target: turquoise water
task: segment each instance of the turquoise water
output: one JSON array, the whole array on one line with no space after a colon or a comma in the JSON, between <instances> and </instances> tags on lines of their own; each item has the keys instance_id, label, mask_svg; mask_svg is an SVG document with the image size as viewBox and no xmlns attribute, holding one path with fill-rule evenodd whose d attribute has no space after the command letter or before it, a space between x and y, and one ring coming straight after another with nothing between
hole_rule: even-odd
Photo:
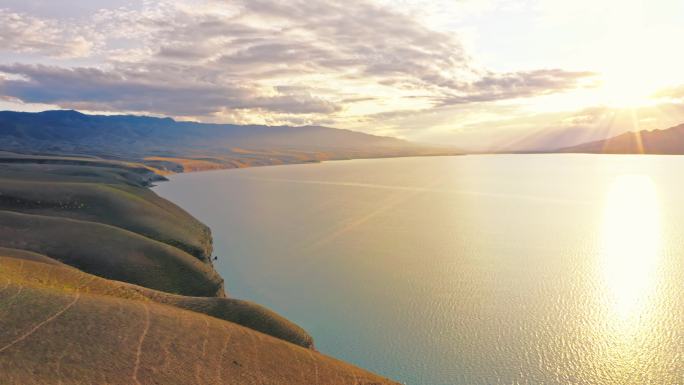
<instances>
[{"instance_id":1,"label":"turquoise water","mask_svg":"<svg viewBox=\"0 0 684 385\"><path fill-rule=\"evenodd\" d=\"M209 172L177 175L154 190L178 204L213 228L219 270L231 295L267 305L311 331L318 350L408 384L675 384L684 380L684 206L681 157L574 155L494 155L479 156L358 160Z\"/></svg>"}]
</instances>

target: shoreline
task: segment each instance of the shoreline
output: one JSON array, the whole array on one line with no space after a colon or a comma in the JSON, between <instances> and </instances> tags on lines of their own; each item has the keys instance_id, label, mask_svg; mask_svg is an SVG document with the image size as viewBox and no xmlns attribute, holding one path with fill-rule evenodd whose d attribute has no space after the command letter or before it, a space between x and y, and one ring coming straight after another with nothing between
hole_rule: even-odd
<instances>
[{"instance_id":1,"label":"shoreline","mask_svg":"<svg viewBox=\"0 0 684 385\"><path fill-rule=\"evenodd\" d=\"M218 167L196 168L187 170L183 170L179 172L167 170L163 170L147 165L143 162L139 162L158 176L165 178L171 175L183 174L201 172L212 172L232 170L238 170L250 168L302 165L313 164L320 164L330 162L368 160L378 160L387 159L410 158L441 157L452 157L474 155L499 155L497 154L474 154L456 153L450 154L400 155L394 156L390 155L386 156L357 157L351 158L327 159L319 160L307 160L299 162L276 162L268 164L254 164L235 167L222 167L218 164L213 164ZM190 158L177 158L182 159L193 160Z\"/></svg>"},{"instance_id":2,"label":"shoreline","mask_svg":"<svg viewBox=\"0 0 684 385\"><path fill-rule=\"evenodd\" d=\"M238 167L226 167L199 169L186 170L178 172L164 172L148 167L157 175L163 178L175 175L198 173L203 173L256 168L273 167L322 164L332 162L354 161L417 158L444 157L468 157L491 156L591 156L630 157L634 156L643 157L679 157L683 154L641 154L619 153L610 153L604 154L600 153L578 152L518 152L486 153L482 153L433 154L419 155L368 157L320 160L286 163L280 163L249 165ZM169 180L158 180L160 184ZM150 187L156 187L153 183Z\"/></svg>"}]
</instances>

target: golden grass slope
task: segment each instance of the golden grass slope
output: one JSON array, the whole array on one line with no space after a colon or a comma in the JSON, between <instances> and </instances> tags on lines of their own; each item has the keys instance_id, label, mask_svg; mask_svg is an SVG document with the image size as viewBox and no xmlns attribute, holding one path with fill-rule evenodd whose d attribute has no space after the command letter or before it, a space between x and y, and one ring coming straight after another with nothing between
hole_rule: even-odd
<instances>
[{"instance_id":1,"label":"golden grass slope","mask_svg":"<svg viewBox=\"0 0 684 385\"><path fill-rule=\"evenodd\" d=\"M0 276L19 283L59 290L69 289L92 294L105 295L123 298L156 302L208 315L242 325L304 347L313 348L313 339L301 328L275 313L259 305L246 301L226 298L181 296L158 291L135 285L105 279L82 272L43 255L7 248L0 248L0 258L14 258L12 259L0 259L0 266L4 266L4 271L0 272ZM31 262L41 262L41 264L35 264Z\"/></svg>"},{"instance_id":2,"label":"golden grass slope","mask_svg":"<svg viewBox=\"0 0 684 385\"><path fill-rule=\"evenodd\" d=\"M20 259L18 253L3 249L0 254L12 257L0 257L0 371L3 385L60 384L66 385L77 384L233 384L237 385L260 384L266 385L323 384L391 384L389 380L302 347L215 317L178 307L172 296L125 284L107 281L59 264L50 264L30 259Z\"/></svg>"}]
</instances>

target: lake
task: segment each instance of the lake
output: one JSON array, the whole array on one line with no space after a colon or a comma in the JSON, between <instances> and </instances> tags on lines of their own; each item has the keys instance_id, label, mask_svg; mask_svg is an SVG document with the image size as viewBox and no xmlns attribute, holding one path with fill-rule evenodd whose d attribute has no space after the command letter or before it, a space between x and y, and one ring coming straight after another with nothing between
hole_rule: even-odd
<instances>
[{"instance_id":1,"label":"lake","mask_svg":"<svg viewBox=\"0 0 684 385\"><path fill-rule=\"evenodd\" d=\"M178 204L212 228L218 269L231 295L268 306L304 327L314 336L318 350L405 383L420 385L499 384L672 384L684 381L684 178L684 156L571 155L480 155L470 156L338 161L315 164L267 167L175 175L154 191Z\"/></svg>"}]
</instances>

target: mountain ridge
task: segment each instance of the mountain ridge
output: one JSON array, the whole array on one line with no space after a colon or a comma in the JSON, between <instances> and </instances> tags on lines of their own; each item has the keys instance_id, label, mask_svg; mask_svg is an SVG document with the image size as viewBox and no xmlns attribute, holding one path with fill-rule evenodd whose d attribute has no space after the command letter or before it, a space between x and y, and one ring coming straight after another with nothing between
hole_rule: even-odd
<instances>
[{"instance_id":1,"label":"mountain ridge","mask_svg":"<svg viewBox=\"0 0 684 385\"><path fill-rule=\"evenodd\" d=\"M350 130L314 125L291 126L281 125L276 126L264 125L243 125L223 123L206 123L191 121L177 121L169 117L156 117L141 115L94 115L86 114L73 110L49 110L35 113L12 111L0 111L0 136L6 136L14 134L34 135L66 128L71 131L54 132L54 134L62 134L64 139L78 140L82 138L69 136L75 134L88 134L108 132L112 134L119 133L111 129L127 129L127 133L132 133L140 135L160 134L189 136L193 134L200 135L225 135L229 139L239 141L249 134L255 135L293 133L306 132L310 134L325 131L331 133L344 134L357 138L381 140L383 145L408 145L408 142L395 138L368 134ZM326 144L336 147L344 147L344 144L330 142ZM82 131L85 127L94 131ZM33 124L36 126L25 126L25 124ZM163 128L166 132L158 131ZM196 130L184 132L182 130Z\"/></svg>"},{"instance_id":2,"label":"mountain ridge","mask_svg":"<svg viewBox=\"0 0 684 385\"><path fill-rule=\"evenodd\" d=\"M563 153L592 153L615 154L644 154L677 155L684 154L684 123L672 127L661 129L634 131L630 131L607 139L588 142L573 146L561 148L555 151Z\"/></svg>"}]
</instances>

